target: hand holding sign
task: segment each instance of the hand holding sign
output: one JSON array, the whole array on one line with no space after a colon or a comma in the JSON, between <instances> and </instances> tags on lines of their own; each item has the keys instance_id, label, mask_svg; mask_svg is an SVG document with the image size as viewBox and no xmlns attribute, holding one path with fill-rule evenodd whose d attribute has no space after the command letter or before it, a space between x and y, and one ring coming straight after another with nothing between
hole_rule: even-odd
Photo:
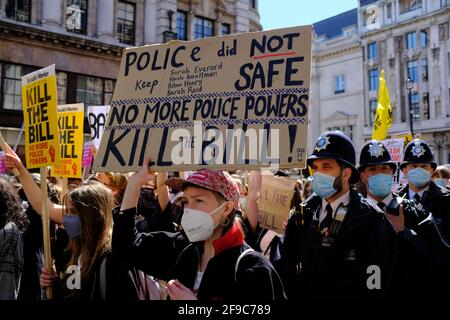
<instances>
[{"instance_id":1,"label":"hand holding sign","mask_svg":"<svg viewBox=\"0 0 450 320\"><path fill-rule=\"evenodd\" d=\"M9 154L13 153L15 154L14 152L9 146L4 139L0 131L0 145L5 154ZM12 168L11 171L15 176L19 176L20 174L17 168Z\"/></svg>"}]
</instances>

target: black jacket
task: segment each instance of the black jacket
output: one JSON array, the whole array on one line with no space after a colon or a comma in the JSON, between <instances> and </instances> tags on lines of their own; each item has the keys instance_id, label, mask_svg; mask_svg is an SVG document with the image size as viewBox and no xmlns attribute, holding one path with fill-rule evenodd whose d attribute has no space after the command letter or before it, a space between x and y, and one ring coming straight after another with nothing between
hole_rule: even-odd
<instances>
[{"instance_id":1,"label":"black jacket","mask_svg":"<svg viewBox=\"0 0 450 320\"><path fill-rule=\"evenodd\" d=\"M436 273L446 265L448 265L450 250L438 223L431 213L420 204L415 201L405 199L403 202L403 209L405 220L405 230L397 234L397 241L395 263L395 268L392 285L390 293L391 297L402 297L419 298L435 296L442 296L441 284L447 282L448 276L440 275L436 278ZM394 197L399 195L394 193Z\"/></svg>"},{"instance_id":2,"label":"black jacket","mask_svg":"<svg viewBox=\"0 0 450 320\"><path fill-rule=\"evenodd\" d=\"M283 241L283 258L288 279L288 297L299 299L322 299L326 298L339 299L376 297L383 296L388 291L391 281L395 241L395 233L380 210L373 207L358 193L352 190L350 194L350 201L348 205L348 210L339 232L336 237L334 247L322 247L322 236L317 229L313 220L320 210L322 199L314 194L304 202L302 210L298 211L290 217ZM378 273L369 267L374 266L379 267L381 284L381 289L368 289L367 281L373 284L371 276Z\"/></svg>"},{"instance_id":3,"label":"black jacket","mask_svg":"<svg viewBox=\"0 0 450 320\"><path fill-rule=\"evenodd\" d=\"M432 213L434 218L438 221L442 229L447 240L450 240L450 191L445 188L440 187L436 185L432 180L429 185L429 190L424 193L421 203L426 209ZM406 195L406 198L409 199L409 185L406 185L397 192L401 196Z\"/></svg>"},{"instance_id":4,"label":"black jacket","mask_svg":"<svg viewBox=\"0 0 450 320\"><path fill-rule=\"evenodd\" d=\"M178 232L174 233L162 232L138 233L135 227L134 219L136 210L132 208L119 213L119 208L115 208L113 212L114 218L113 241L112 245L113 253L125 259L135 267L154 277L167 281L177 279L186 286L193 289L203 249L202 243L190 243L183 233ZM244 245L232 246L222 251L210 260L204 272L203 278L198 291L197 297L201 300L242 300L246 301L277 300L283 300L284 293L281 281L270 262L258 252L251 252L244 257L239 264L238 271L235 275L236 262L239 256L249 246L244 243ZM236 282L233 280L236 274Z\"/></svg>"}]
</instances>

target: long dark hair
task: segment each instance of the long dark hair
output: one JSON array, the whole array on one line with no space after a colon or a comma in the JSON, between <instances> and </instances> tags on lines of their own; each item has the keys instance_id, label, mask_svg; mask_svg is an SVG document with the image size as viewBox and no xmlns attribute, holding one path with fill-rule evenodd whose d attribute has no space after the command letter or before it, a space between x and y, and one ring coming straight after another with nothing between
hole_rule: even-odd
<instances>
[{"instance_id":1,"label":"long dark hair","mask_svg":"<svg viewBox=\"0 0 450 320\"><path fill-rule=\"evenodd\" d=\"M9 182L2 177L0 177L0 229L4 228L7 223L12 222L18 227L20 231L24 232L29 224L27 217L21 212L20 205L20 200L17 194Z\"/></svg>"}]
</instances>

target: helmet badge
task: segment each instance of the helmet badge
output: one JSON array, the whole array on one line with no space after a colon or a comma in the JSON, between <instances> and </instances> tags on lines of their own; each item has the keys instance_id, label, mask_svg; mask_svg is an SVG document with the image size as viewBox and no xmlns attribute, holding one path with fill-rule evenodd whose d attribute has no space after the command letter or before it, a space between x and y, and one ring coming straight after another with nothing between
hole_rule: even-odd
<instances>
[{"instance_id":1,"label":"helmet badge","mask_svg":"<svg viewBox=\"0 0 450 320\"><path fill-rule=\"evenodd\" d=\"M322 151L320 150L325 150L330 143L329 140L330 138L327 136L321 136L316 143L315 150L318 152Z\"/></svg>"},{"instance_id":2,"label":"helmet badge","mask_svg":"<svg viewBox=\"0 0 450 320\"><path fill-rule=\"evenodd\" d=\"M414 146L413 146L411 151L412 151L413 156L419 158L425 154L425 150L422 145L421 146L419 142L416 142Z\"/></svg>"},{"instance_id":3,"label":"helmet badge","mask_svg":"<svg viewBox=\"0 0 450 320\"><path fill-rule=\"evenodd\" d=\"M368 151L371 157L376 157L376 158L384 156L383 155L384 151L381 145L377 143L373 143L369 145L369 151Z\"/></svg>"}]
</instances>

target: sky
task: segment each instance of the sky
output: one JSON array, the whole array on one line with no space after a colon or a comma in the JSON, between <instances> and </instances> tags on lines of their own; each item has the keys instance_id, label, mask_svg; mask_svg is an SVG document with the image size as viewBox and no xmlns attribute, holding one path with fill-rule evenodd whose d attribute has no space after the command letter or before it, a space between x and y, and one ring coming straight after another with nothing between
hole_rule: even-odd
<instances>
[{"instance_id":1,"label":"sky","mask_svg":"<svg viewBox=\"0 0 450 320\"><path fill-rule=\"evenodd\" d=\"M258 3L259 6L260 20L264 30L312 24L346 11L356 8L358 4L358 0L259 0Z\"/></svg>"}]
</instances>

